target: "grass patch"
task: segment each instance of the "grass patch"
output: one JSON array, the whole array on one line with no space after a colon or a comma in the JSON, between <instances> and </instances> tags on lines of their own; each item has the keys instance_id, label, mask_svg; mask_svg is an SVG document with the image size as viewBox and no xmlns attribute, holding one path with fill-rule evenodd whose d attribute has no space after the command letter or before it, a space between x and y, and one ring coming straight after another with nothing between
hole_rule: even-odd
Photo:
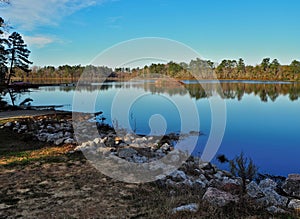
<instances>
[{"instance_id":1,"label":"grass patch","mask_svg":"<svg viewBox=\"0 0 300 219\"><path fill-rule=\"evenodd\" d=\"M32 151L11 152L8 153L4 155L0 156L0 166L4 166L25 165L32 162L36 161L40 161L53 162L62 161L62 155L64 155L68 152L74 148L74 146L70 145L65 145L67 146L55 147L48 147Z\"/></svg>"}]
</instances>

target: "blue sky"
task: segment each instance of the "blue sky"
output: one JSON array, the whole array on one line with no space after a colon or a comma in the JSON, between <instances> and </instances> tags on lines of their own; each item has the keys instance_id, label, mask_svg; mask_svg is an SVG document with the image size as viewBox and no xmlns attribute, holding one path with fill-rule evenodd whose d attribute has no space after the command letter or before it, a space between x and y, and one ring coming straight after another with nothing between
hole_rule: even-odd
<instances>
[{"instance_id":1,"label":"blue sky","mask_svg":"<svg viewBox=\"0 0 300 219\"><path fill-rule=\"evenodd\" d=\"M141 37L158 37L169 38L183 43L193 48L205 58L218 62L224 59L237 59L242 56L248 64L257 64L265 57L278 58L280 63L288 64L294 59L300 60L300 1L296 0L277 1L261 0L189 0L183 1L169 0L44 0L11 0L11 6L0 7L0 15L6 20L19 32L23 35L32 53L30 57L34 64L40 66L48 65L77 64L85 65L90 63L94 57L102 51L114 45L123 41Z\"/></svg>"}]
</instances>

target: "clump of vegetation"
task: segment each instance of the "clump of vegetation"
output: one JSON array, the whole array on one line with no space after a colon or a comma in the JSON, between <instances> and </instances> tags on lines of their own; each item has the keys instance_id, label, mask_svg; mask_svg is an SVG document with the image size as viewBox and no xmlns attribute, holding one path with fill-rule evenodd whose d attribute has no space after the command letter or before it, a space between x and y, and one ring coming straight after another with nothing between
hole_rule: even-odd
<instances>
[{"instance_id":1,"label":"clump of vegetation","mask_svg":"<svg viewBox=\"0 0 300 219\"><path fill-rule=\"evenodd\" d=\"M225 157L225 155L220 155L217 157L218 161L222 163L226 163L228 162L230 167L230 171L234 176L239 177L242 179L242 190L244 194L246 191L247 180L252 181L255 177L257 173L258 169L258 168L254 163L252 159L250 158L245 157L243 152L240 152L242 153L234 158L235 159L230 160Z\"/></svg>"}]
</instances>

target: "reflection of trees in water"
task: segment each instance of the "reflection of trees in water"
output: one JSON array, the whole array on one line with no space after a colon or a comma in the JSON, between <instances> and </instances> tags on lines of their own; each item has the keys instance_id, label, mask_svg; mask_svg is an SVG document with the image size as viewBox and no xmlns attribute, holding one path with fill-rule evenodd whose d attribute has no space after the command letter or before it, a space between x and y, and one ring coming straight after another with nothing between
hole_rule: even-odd
<instances>
[{"instance_id":1,"label":"reflection of trees in water","mask_svg":"<svg viewBox=\"0 0 300 219\"><path fill-rule=\"evenodd\" d=\"M287 94L292 101L299 99L300 93L300 84L295 83L287 84L266 84L260 83L262 84L254 83L224 83L224 82L220 84L223 91L222 94L225 99L234 99L241 100L245 94L253 94L260 97L261 101L266 102L270 99L273 103L280 95L286 96ZM208 97L212 95L215 90L211 90L207 87L203 88L201 85L197 84L190 84L184 86L189 92L191 97L198 99Z\"/></svg>"},{"instance_id":2,"label":"reflection of trees in water","mask_svg":"<svg viewBox=\"0 0 300 219\"><path fill-rule=\"evenodd\" d=\"M80 89L87 91L103 90L114 89L122 89L122 88L126 89L135 88L142 89L147 92L150 92L154 94L161 94L165 93L171 96L174 95L180 95L184 96L188 93L192 98L199 99L206 98L212 96L216 93L220 94L223 98L228 99L233 99L242 100L244 95L254 95L259 97L261 101L265 102L270 101L275 101L280 96L288 96L292 102L296 100L300 97L300 83L278 83L274 84L270 83L266 84L262 83L243 83L221 82L220 85L221 90L213 83L196 84L174 85L158 85L154 83L138 83L128 84L130 83L118 84L110 83L97 86L82 86Z\"/></svg>"}]
</instances>

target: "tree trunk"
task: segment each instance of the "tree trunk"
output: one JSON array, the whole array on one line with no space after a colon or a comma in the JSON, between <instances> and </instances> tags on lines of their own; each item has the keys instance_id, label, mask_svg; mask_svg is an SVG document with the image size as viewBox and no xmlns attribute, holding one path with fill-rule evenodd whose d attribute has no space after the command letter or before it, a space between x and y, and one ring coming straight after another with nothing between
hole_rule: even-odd
<instances>
[{"instance_id":1,"label":"tree trunk","mask_svg":"<svg viewBox=\"0 0 300 219\"><path fill-rule=\"evenodd\" d=\"M13 68L15 56L15 51L13 48L12 53L12 55L10 67L9 74L7 82L7 85L11 84L10 83L13 72Z\"/></svg>"}]
</instances>

